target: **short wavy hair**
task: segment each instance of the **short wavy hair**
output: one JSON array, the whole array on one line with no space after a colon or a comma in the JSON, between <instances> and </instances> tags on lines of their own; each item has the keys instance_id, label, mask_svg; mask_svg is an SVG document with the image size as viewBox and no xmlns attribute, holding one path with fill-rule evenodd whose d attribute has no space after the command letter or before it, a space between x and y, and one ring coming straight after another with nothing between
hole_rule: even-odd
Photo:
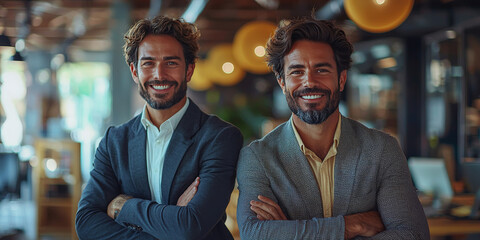
<instances>
[{"instance_id":1,"label":"short wavy hair","mask_svg":"<svg viewBox=\"0 0 480 240\"><path fill-rule=\"evenodd\" d=\"M277 79L280 78L284 79L284 57L291 49L293 44L299 40L307 40L326 43L331 46L334 54L337 70L339 74L344 70L348 70L352 64L351 55L353 51L353 46L347 39L344 31L334 25L333 22L325 20L316 20L311 17L300 18L281 21L274 34L268 41L266 51L267 51L266 58L268 66L271 67L275 74Z\"/></svg>"},{"instance_id":2,"label":"short wavy hair","mask_svg":"<svg viewBox=\"0 0 480 240\"><path fill-rule=\"evenodd\" d=\"M198 42L198 38L200 37L200 33L195 25L184 21L183 19L170 18L165 16L157 16L152 19L142 19L133 25L124 36L125 43L123 47L125 59L128 66L132 63L137 67L138 59L138 49L140 44L146 36L151 34L156 35L169 35L179 41L183 49L184 56L187 66L194 63L198 57L197 55L199 47Z\"/></svg>"}]
</instances>

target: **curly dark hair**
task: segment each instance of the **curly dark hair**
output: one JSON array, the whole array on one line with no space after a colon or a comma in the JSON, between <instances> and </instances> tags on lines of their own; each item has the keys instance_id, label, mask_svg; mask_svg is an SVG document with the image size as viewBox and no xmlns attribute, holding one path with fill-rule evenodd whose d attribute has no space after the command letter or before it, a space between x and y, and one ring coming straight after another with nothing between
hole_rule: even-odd
<instances>
[{"instance_id":1,"label":"curly dark hair","mask_svg":"<svg viewBox=\"0 0 480 240\"><path fill-rule=\"evenodd\" d=\"M281 78L284 79L284 57L291 49L295 41L302 40L307 40L327 43L331 46L335 57L335 61L337 66L337 70L339 74L344 70L350 69L351 63L351 55L353 51L353 46L347 39L344 31L334 25L333 22L325 20L316 20L311 17L300 18L287 20L282 20L276 30L274 35L267 41L266 55L268 66L272 68L277 78Z\"/></svg>"},{"instance_id":2,"label":"curly dark hair","mask_svg":"<svg viewBox=\"0 0 480 240\"><path fill-rule=\"evenodd\" d=\"M152 19L142 19L133 25L124 36L125 42L123 47L125 59L128 65L133 62L135 66L137 66L138 60L138 49L140 44L146 36L151 34L156 35L169 35L179 41L182 46L185 59L186 65L193 64L198 57L197 54L199 48L197 40L200 36L200 32L195 25L184 21L183 19L170 18L165 16L157 16Z\"/></svg>"}]
</instances>

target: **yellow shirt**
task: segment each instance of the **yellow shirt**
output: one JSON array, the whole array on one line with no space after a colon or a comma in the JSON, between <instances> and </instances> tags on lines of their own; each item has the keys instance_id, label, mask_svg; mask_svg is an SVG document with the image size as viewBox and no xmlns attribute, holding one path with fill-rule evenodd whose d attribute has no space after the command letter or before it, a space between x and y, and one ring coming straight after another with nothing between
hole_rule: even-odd
<instances>
[{"instance_id":1,"label":"yellow shirt","mask_svg":"<svg viewBox=\"0 0 480 240\"><path fill-rule=\"evenodd\" d=\"M324 217L332 217L332 210L334 198L334 173L335 159L341 131L341 116L339 113L339 118L334 137L334 141L327 154L324 160L320 158L312 151L305 146L300 136L297 131L292 119L292 126L297 140L299 144L301 150L304 154L308 161L316 178L317 184L318 184L321 195Z\"/></svg>"}]
</instances>

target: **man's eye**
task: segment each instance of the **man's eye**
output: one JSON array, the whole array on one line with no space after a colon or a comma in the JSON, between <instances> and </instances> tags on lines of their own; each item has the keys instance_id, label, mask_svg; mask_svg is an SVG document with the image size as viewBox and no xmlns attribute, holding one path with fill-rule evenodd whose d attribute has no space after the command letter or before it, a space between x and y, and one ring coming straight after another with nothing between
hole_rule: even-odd
<instances>
[{"instance_id":1,"label":"man's eye","mask_svg":"<svg viewBox=\"0 0 480 240\"><path fill-rule=\"evenodd\" d=\"M294 70L296 71L293 71L289 74L292 75L297 75L302 74L302 71L298 70Z\"/></svg>"},{"instance_id":2,"label":"man's eye","mask_svg":"<svg viewBox=\"0 0 480 240\"><path fill-rule=\"evenodd\" d=\"M169 66L175 65L179 65L177 63L173 61L169 61L168 63L167 61L167 65L171 65Z\"/></svg>"},{"instance_id":3,"label":"man's eye","mask_svg":"<svg viewBox=\"0 0 480 240\"><path fill-rule=\"evenodd\" d=\"M322 73L328 73L331 72L327 69L317 69L317 72Z\"/></svg>"},{"instance_id":4,"label":"man's eye","mask_svg":"<svg viewBox=\"0 0 480 240\"><path fill-rule=\"evenodd\" d=\"M153 62L144 62L143 61L142 66L149 66L153 65Z\"/></svg>"}]
</instances>

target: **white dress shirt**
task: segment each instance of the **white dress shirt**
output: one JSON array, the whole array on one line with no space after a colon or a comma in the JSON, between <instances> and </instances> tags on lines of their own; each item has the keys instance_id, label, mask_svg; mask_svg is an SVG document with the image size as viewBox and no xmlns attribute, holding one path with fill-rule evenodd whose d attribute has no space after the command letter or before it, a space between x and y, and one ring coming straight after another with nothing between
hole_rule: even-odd
<instances>
[{"instance_id":1,"label":"white dress shirt","mask_svg":"<svg viewBox=\"0 0 480 240\"><path fill-rule=\"evenodd\" d=\"M147 132L146 151L146 162L149 185L153 201L160 203L162 202L161 187L163 168L166 153L169 143L174 131L188 108L189 102L188 97L185 105L176 113L157 128L154 124L151 123L150 118L145 106L142 113L141 122Z\"/></svg>"}]
</instances>

